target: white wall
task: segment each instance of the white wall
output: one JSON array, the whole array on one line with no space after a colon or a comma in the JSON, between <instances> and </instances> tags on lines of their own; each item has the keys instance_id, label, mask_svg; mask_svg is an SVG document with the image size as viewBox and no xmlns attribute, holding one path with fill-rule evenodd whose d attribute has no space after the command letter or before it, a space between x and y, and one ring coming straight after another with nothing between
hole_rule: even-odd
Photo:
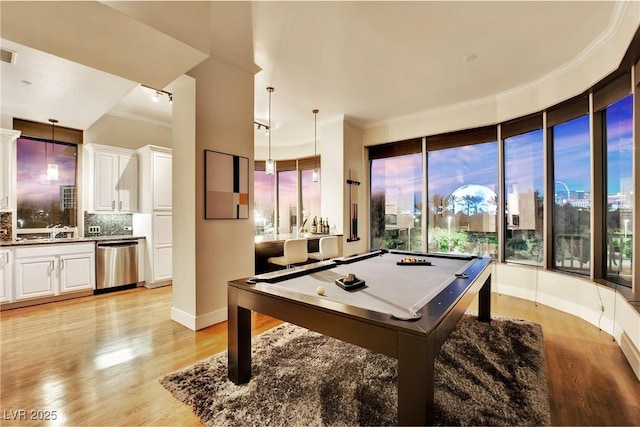
<instances>
[{"instance_id":1,"label":"white wall","mask_svg":"<svg viewBox=\"0 0 640 427\"><path fill-rule=\"evenodd\" d=\"M343 210L343 197L345 190L343 171L344 158L343 147L343 125L342 121L336 121L323 125L320 130L323 136L323 141L319 148L319 153L321 157L321 216L330 218L330 223L336 225L336 232L340 234L348 233L348 226L345 222Z\"/></svg>"},{"instance_id":2,"label":"white wall","mask_svg":"<svg viewBox=\"0 0 640 427\"><path fill-rule=\"evenodd\" d=\"M174 81L173 123L174 130L173 135L172 165L173 165L172 184L174 189L172 193L173 215L172 232L173 258L172 301L171 318L176 321L192 329L196 329L196 238L195 218L196 180L194 173L184 173L184 171L192 171L196 162L196 142L195 111L196 83L194 78L185 75Z\"/></svg>"},{"instance_id":3,"label":"white wall","mask_svg":"<svg viewBox=\"0 0 640 427\"><path fill-rule=\"evenodd\" d=\"M344 138L343 142L344 158L344 179L343 184L349 177L350 170L354 179L362 184L354 186L346 186L343 202L345 209L344 215L348 218L345 227L345 233L349 232L350 211L349 206L349 194L351 189L357 188L358 217L357 232L360 240L352 242L344 242L344 254L364 253L369 249L369 207L368 203L369 197L368 185L366 184L367 178L365 171L368 166L368 162L364 157L364 152L362 144L362 130L346 121L344 123Z\"/></svg>"},{"instance_id":4,"label":"white wall","mask_svg":"<svg viewBox=\"0 0 640 427\"><path fill-rule=\"evenodd\" d=\"M195 199L187 202L195 206L194 219L184 219L195 223L196 310L192 314L194 323L187 326L199 329L227 319L227 284L230 280L248 277L254 274L254 234L252 208L248 219L226 219L204 220L204 149L247 157L253 165L253 101L254 77L252 73L221 59L212 57L200 64L188 73L196 80L195 134L196 138L195 164L185 165L183 171L189 174L195 173ZM249 206L253 206L253 168L249 168Z\"/></svg>"},{"instance_id":5,"label":"white wall","mask_svg":"<svg viewBox=\"0 0 640 427\"><path fill-rule=\"evenodd\" d=\"M170 148L172 147L172 127L167 124L145 120L117 116L109 114L105 114L84 132L84 143L93 143L131 149L135 150L149 144Z\"/></svg>"},{"instance_id":6,"label":"white wall","mask_svg":"<svg viewBox=\"0 0 640 427\"><path fill-rule=\"evenodd\" d=\"M574 315L594 325L615 338L620 346L622 333L624 330L635 348L636 355L640 352L640 313L619 293L608 287L600 285L587 279L552 271L546 271L538 268L511 264L505 264L493 263L493 291L540 303ZM631 361L633 365L640 361Z\"/></svg>"}]
</instances>

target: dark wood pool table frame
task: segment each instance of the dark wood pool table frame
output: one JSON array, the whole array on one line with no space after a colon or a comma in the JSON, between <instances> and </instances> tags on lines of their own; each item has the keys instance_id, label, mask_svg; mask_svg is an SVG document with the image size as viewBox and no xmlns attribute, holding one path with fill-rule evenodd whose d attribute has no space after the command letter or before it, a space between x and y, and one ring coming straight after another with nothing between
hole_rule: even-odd
<instances>
[{"instance_id":1,"label":"dark wood pool table frame","mask_svg":"<svg viewBox=\"0 0 640 427\"><path fill-rule=\"evenodd\" d=\"M420 310L422 317L416 321L404 321L393 319L389 314L377 312L330 301L322 297L302 294L295 291L272 286L266 283L247 284L245 278L228 282L228 378L237 384L248 383L251 377L251 311L256 311L397 359L398 363L398 425L433 425L434 391L434 366L435 358L445 340L461 318L474 298L478 296L478 320L488 322L491 318L491 257L478 258L465 272L468 277L456 279Z\"/></svg>"}]
</instances>

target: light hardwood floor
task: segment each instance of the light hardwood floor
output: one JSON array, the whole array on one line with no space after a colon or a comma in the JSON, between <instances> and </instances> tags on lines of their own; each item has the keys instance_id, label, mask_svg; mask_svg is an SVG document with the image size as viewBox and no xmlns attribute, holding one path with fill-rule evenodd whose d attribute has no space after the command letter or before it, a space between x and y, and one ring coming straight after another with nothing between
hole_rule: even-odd
<instances>
[{"instance_id":1,"label":"light hardwood floor","mask_svg":"<svg viewBox=\"0 0 640 427\"><path fill-rule=\"evenodd\" d=\"M0 313L1 349L1 393L2 425L200 425L199 421L188 406L181 404L159 384L159 377L227 349L226 322L194 332L170 320L171 287L152 289L142 288L7 311ZM493 314L532 320L544 326L545 352L552 421L553 425L640 425L640 384L611 336L578 318L532 302L505 296L493 295ZM254 333L259 333L281 323L266 316L253 314ZM44 422L30 419L32 415L45 415L55 410L57 420Z\"/></svg>"}]
</instances>

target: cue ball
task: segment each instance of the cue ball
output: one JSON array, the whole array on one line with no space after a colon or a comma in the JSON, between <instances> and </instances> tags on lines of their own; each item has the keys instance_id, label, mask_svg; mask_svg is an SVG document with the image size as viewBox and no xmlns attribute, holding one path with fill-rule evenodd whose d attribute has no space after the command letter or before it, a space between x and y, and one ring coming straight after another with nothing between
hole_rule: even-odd
<instances>
[{"instance_id":1,"label":"cue ball","mask_svg":"<svg viewBox=\"0 0 640 427\"><path fill-rule=\"evenodd\" d=\"M319 285L316 289L316 293L319 295L324 295L325 291L324 287L320 286Z\"/></svg>"}]
</instances>

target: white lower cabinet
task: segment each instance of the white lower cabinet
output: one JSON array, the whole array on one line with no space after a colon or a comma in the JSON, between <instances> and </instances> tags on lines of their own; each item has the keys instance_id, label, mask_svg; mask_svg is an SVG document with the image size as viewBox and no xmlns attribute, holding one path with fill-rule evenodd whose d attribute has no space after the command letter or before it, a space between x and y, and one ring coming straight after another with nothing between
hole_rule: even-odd
<instances>
[{"instance_id":1,"label":"white lower cabinet","mask_svg":"<svg viewBox=\"0 0 640 427\"><path fill-rule=\"evenodd\" d=\"M23 259L16 259L15 263L16 283L16 300L20 300L39 297L54 296L57 290L57 283L55 263L57 257L51 256L44 256L42 257L30 257Z\"/></svg>"},{"instance_id":2,"label":"white lower cabinet","mask_svg":"<svg viewBox=\"0 0 640 427\"><path fill-rule=\"evenodd\" d=\"M95 289L95 267L94 252L87 253L64 255L60 256L59 261L59 269L60 293L72 292L80 290Z\"/></svg>"},{"instance_id":3,"label":"white lower cabinet","mask_svg":"<svg viewBox=\"0 0 640 427\"><path fill-rule=\"evenodd\" d=\"M145 260L144 264L145 284L146 288L153 288L170 285L173 277L172 260L173 247L172 242L172 212L168 211L164 212L160 211L155 213L145 214L133 214L133 227L136 234L145 236Z\"/></svg>"},{"instance_id":4,"label":"white lower cabinet","mask_svg":"<svg viewBox=\"0 0 640 427\"><path fill-rule=\"evenodd\" d=\"M12 300L12 258L13 258L11 249L0 249L0 303L9 302Z\"/></svg>"},{"instance_id":5,"label":"white lower cabinet","mask_svg":"<svg viewBox=\"0 0 640 427\"><path fill-rule=\"evenodd\" d=\"M15 301L36 298L54 296L70 292L85 290L91 290L95 288L95 244L70 244L68 245L46 245L15 249L14 269L15 273Z\"/></svg>"},{"instance_id":6,"label":"white lower cabinet","mask_svg":"<svg viewBox=\"0 0 640 427\"><path fill-rule=\"evenodd\" d=\"M153 271L153 282L172 281L172 212L167 213L157 213L153 214L154 231L153 236L153 247L154 253L153 262L154 266Z\"/></svg>"}]
</instances>

